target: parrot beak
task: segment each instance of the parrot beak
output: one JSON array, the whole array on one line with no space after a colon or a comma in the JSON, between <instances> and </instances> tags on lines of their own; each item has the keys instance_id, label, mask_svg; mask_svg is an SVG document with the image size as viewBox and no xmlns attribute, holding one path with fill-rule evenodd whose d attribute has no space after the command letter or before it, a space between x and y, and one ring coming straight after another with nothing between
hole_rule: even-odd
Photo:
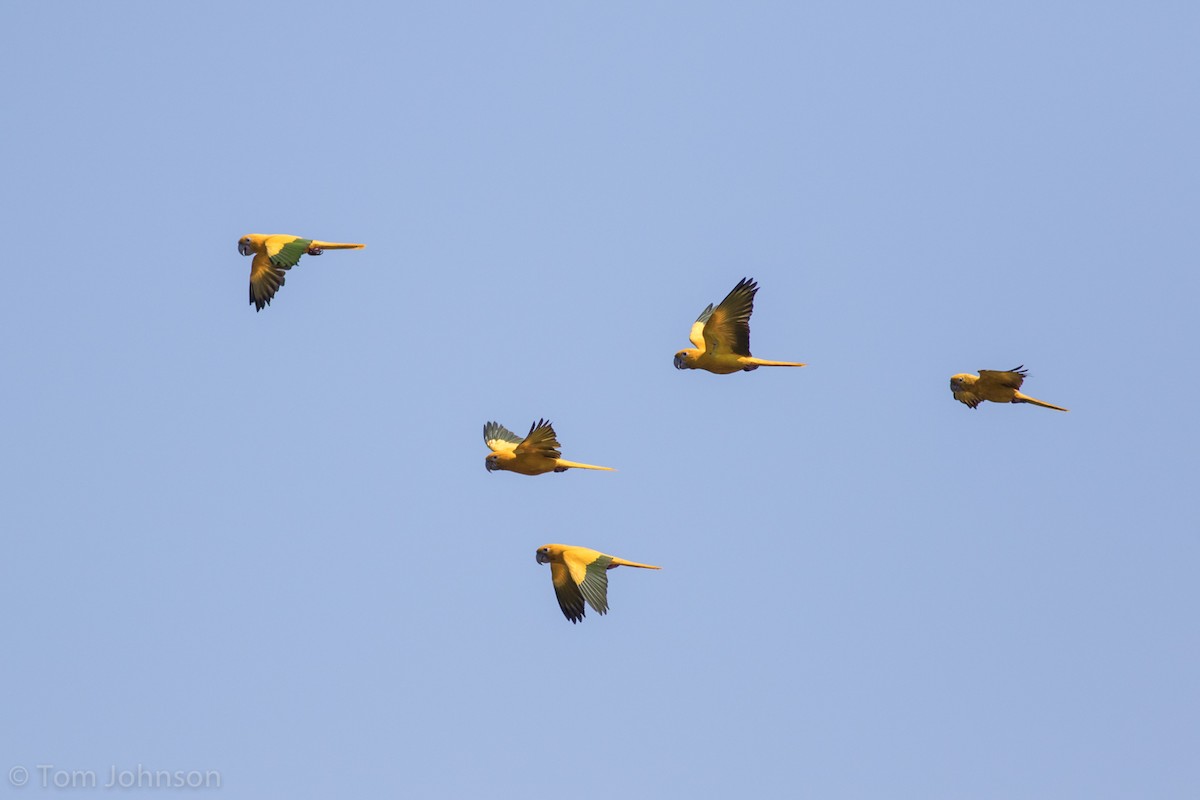
<instances>
[{"instance_id":1,"label":"parrot beak","mask_svg":"<svg viewBox=\"0 0 1200 800\"><path fill-rule=\"evenodd\" d=\"M249 245L243 242L239 241L238 245L238 249L239 253L243 256L248 256L252 255L252 251Z\"/></svg>"},{"instance_id":2,"label":"parrot beak","mask_svg":"<svg viewBox=\"0 0 1200 800\"><path fill-rule=\"evenodd\" d=\"M498 468L497 463L490 459L485 459L485 467L488 472L496 471Z\"/></svg>"},{"instance_id":3,"label":"parrot beak","mask_svg":"<svg viewBox=\"0 0 1200 800\"><path fill-rule=\"evenodd\" d=\"M539 550L536 554L536 561L540 564L549 563L549 557L545 554Z\"/></svg>"},{"instance_id":4,"label":"parrot beak","mask_svg":"<svg viewBox=\"0 0 1200 800\"><path fill-rule=\"evenodd\" d=\"M683 360L681 356L677 354L674 358L674 364L675 368L680 370L685 369L685 365Z\"/></svg>"}]
</instances>

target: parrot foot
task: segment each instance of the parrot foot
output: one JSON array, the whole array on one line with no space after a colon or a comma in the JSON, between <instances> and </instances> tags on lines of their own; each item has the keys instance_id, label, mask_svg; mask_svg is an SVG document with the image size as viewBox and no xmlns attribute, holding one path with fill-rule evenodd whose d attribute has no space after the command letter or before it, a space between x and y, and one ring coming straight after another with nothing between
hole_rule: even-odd
<instances>
[{"instance_id":1,"label":"parrot foot","mask_svg":"<svg viewBox=\"0 0 1200 800\"><path fill-rule=\"evenodd\" d=\"M566 472L568 468L566 467L555 467L552 472L559 473Z\"/></svg>"},{"instance_id":2,"label":"parrot foot","mask_svg":"<svg viewBox=\"0 0 1200 800\"><path fill-rule=\"evenodd\" d=\"M307 254L313 256L318 256L322 254L323 250L318 247L311 247L307 249Z\"/></svg>"}]
</instances>

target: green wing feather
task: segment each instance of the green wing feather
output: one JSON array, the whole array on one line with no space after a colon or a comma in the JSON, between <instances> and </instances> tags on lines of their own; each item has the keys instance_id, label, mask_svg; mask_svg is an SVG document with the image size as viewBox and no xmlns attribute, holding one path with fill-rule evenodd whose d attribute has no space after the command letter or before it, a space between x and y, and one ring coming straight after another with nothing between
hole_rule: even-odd
<instances>
[{"instance_id":1,"label":"green wing feather","mask_svg":"<svg viewBox=\"0 0 1200 800\"><path fill-rule=\"evenodd\" d=\"M517 445L523 441L523 437L517 435L498 422L490 421L484 425L483 432L485 442L496 441L502 441Z\"/></svg>"},{"instance_id":2,"label":"green wing feather","mask_svg":"<svg viewBox=\"0 0 1200 800\"><path fill-rule=\"evenodd\" d=\"M607 575L608 568L613 560L611 556L603 555L586 566L586 573L584 579L579 585L580 592L589 604L598 614L603 615L608 612L607 593L608 582Z\"/></svg>"},{"instance_id":3,"label":"green wing feather","mask_svg":"<svg viewBox=\"0 0 1200 800\"><path fill-rule=\"evenodd\" d=\"M516 446L524 441L524 437L520 437L498 422L487 422L484 426L484 440L492 450L497 450L496 443L503 443L510 446L506 447L499 447L499 450L516 450Z\"/></svg>"},{"instance_id":4,"label":"green wing feather","mask_svg":"<svg viewBox=\"0 0 1200 800\"><path fill-rule=\"evenodd\" d=\"M311 244L312 240L308 239L296 239L282 247L279 253L270 259L273 266L286 270L296 265L302 256L306 254Z\"/></svg>"}]
</instances>

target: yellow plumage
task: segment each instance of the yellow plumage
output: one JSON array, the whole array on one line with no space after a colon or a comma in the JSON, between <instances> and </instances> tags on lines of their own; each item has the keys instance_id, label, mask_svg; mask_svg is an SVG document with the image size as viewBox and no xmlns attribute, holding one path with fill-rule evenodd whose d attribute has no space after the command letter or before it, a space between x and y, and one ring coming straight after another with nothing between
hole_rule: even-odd
<instances>
[{"instance_id":1,"label":"yellow plumage","mask_svg":"<svg viewBox=\"0 0 1200 800\"><path fill-rule=\"evenodd\" d=\"M983 401L1002 403L1026 403L1064 412L1069 410L1020 393L1019 390L1028 372L1022 366L1006 371L980 370L978 376L967 374L958 374L951 377L950 385L954 398L974 409Z\"/></svg>"},{"instance_id":2,"label":"yellow plumage","mask_svg":"<svg viewBox=\"0 0 1200 800\"><path fill-rule=\"evenodd\" d=\"M751 279L743 278L715 308L710 304L693 324L689 337L694 347L681 350L674 356L674 366L679 369L700 369L719 374L729 374L742 371L751 371L761 366L804 367L805 363L773 361L756 358L751 355L749 345L749 319L753 311L753 301L759 286Z\"/></svg>"},{"instance_id":3,"label":"yellow plumage","mask_svg":"<svg viewBox=\"0 0 1200 800\"><path fill-rule=\"evenodd\" d=\"M363 249L365 245L359 244L327 242L288 235L247 234L239 240L238 249L243 256L253 256L250 275L250 304L255 305L258 312L265 306L269 305L276 292L284 285L286 272L296 264L302 255L319 256L325 249Z\"/></svg>"},{"instance_id":4,"label":"yellow plumage","mask_svg":"<svg viewBox=\"0 0 1200 800\"><path fill-rule=\"evenodd\" d=\"M540 420L531 426L529 434L522 438L496 422L487 422L484 427L484 439L491 452L485 459L485 466L488 471L511 471L526 475L538 475L550 472L563 472L569 469L582 469L616 471L611 468L568 461L561 458L560 446L551 423L546 420Z\"/></svg>"},{"instance_id":5,"label":"yellow plumage","mask_svg":"<svg viewBox=\"0 0 1200 800\"><path fill-rule=\"evenodd\" d=\"M582 620L585 614L585 602L602 616L608 612L607 593L607 571L619 566L658 570L660 567L626 560L583 547L558 544L547 544L537 549L536 556L537 563L550 563L552 580L561 611L573 624Z\"/></svg>"}]
</instances>

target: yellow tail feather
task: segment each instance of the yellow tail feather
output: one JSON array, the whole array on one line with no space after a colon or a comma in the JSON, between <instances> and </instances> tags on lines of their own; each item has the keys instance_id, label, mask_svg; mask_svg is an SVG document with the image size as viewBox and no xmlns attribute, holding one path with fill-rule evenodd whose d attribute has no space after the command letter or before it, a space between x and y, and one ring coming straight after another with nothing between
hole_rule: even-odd
<instances>
[{"instance_id":1,"label":"yellow tail feather","mask_svg":"<svg viewBox=\"0 0 1200 800\"><path fill-rule=\"evenodd\" d=\"M615 557L612 557L612 560L609 566L610 569L616 566L626 566L640 568L660 570L662 567L635 562Z\"/></svg>"},{"instance_id":2,"label":"yellow tail feather","mask_svg":"<svg viewBox=\"0 0 1200 800\"><path fill-rule=\"evenodd\" d=\"M337 243L312 240L310 247L321 249L361 249L365 248L365 244L349 243Z\"/></svg>"},{"instance_id":3,"label":"yellow tail feather","mask_svg":"<svg viewBox=\"0 0 1200 800\"><path fill-rule=\"evenodd\" d=\"M1047 408L1064 412L1068 412L1068 409L1051 404L1017 392L1015 396L1013 402L1028 403Z\"/></svg>"},{"instance_id":4,"label":"yellow tail feather","mask_svg":"<svg viewBox=\"0 0 1200 800\"><path fill-rule=\"evenodd\" d=\"M616 471L615 469L607 467L574 462L561 459L557 459L557 467L568 468L574 468L609 471Z\"/></svg>"},{"instance_id":5,"label":"yellow tail feather","mask_svg":"<svg viewBox=\"0 0 1200 800\"><path fill-rule=\"evenodd\" d=\"M766 360L753 357L748 357L744 360L757 366L772 366L795 367L802 367L806 366L806 363L774 361Z\"/></svg>"}]
</instances>

